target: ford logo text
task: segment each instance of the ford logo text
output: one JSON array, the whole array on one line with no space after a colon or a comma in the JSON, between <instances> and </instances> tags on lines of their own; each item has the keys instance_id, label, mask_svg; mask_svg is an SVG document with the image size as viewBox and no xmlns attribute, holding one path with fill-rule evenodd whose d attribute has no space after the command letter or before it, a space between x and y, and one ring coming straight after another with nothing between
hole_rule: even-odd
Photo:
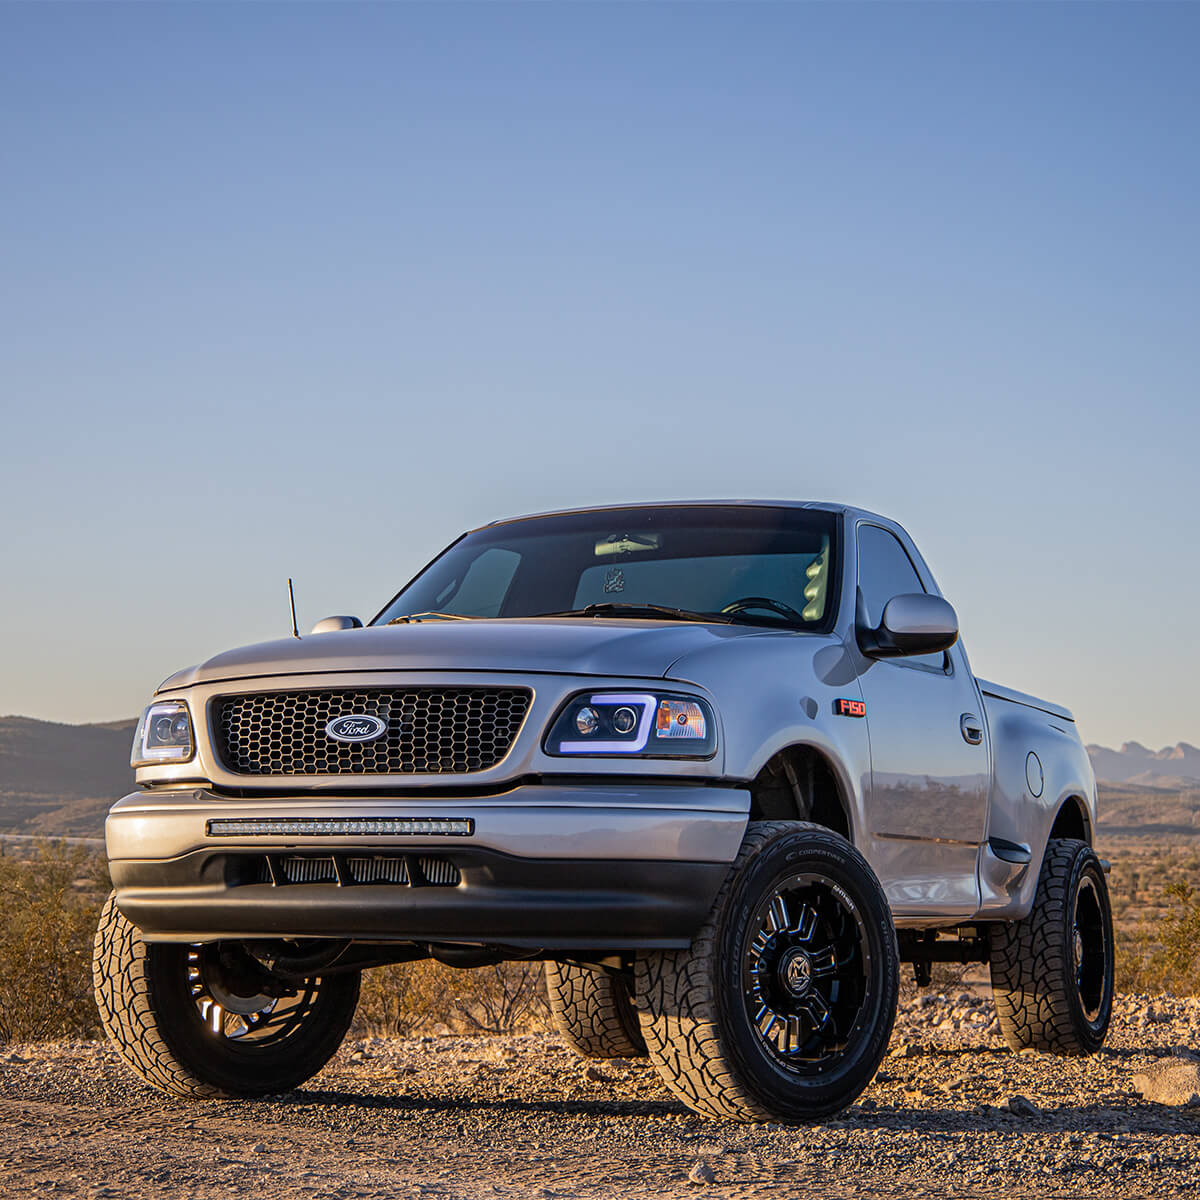
<instances>
[{"instance_id":1,"label":"ford logo text","mask_svg":"<svg viewBox=\"0 0 1200 1200\"><path fill-rule=\"evenodd\" d=\"M343 715L330 720L325 727L326 735L336 741L348 743L360 743L374 740L384 735L387 730L387 723L378 717L367 715Z\"/></svg>"}]
</instances>

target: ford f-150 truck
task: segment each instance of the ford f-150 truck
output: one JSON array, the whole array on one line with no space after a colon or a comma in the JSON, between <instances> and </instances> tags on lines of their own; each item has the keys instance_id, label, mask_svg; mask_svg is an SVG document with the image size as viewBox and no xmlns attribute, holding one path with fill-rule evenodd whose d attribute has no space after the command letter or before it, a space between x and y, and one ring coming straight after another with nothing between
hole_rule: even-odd
<instances>
[{"instance_id":1,"label":"ford f-150 truck","mask_svg":"<svg viewBox=\"0 0 1200 1200\"><path fill-rule=\"evenodd\" d=\"M329 1060L352 1022L363 968L430 957L462 968L513 960L543 960L556 1026L582 1055L649 1056L678 1099L700 1113L742 1120L810 1121L846 1107L870 1081L888 1047L902 961L926 984L935 962L989 962L999 1023L1010 1046L1072 1055L1096 1052L1108 1031L1114 949L1105 868L1094 852L1095 778L1068 710L973 676L952 611L909 535L894 521L843 505L781 502L709 502L598 508L500 521L461 536L369 621L327 617L308 635L230 651L166 679L141 718L132 748L139 790L113 806L105 829L113 888L97 934L93 982L103 1022L124 1059L143 1079L177 1096L255 1095L295 1088Z\"/></svg>"}]
</instances>

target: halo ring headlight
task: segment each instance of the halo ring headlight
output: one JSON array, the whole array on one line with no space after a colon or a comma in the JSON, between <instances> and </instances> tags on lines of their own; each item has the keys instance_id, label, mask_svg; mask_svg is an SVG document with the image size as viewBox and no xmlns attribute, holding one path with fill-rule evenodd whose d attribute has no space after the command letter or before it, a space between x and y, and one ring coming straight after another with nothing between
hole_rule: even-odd
<instances>
[{"instance_id":1,"label":"halo ring headlight","mask_svg":"<svg viewBox=\"0 0 1200 1200\"><path fill-rule=\"evenodd\" d=\"M190 714L185 701L165 701L152 704L144 711L135 731L130 761L133 768L188 762L195 755L195 742Z\"/></svg>"},{"instance_id":2,"label":"halo ring headlight","mask_svg":"<svg viewBox=\"0 0 1200 1200\"><path fill-rule=\"evenodd\" d=\"M571 697L559 712L543 744L547 754L558 757L587 756L708 759L716 753L715 718L710 704L700 697L658 691L652 692L584 692Z\"/></svg>"}]
</instances>

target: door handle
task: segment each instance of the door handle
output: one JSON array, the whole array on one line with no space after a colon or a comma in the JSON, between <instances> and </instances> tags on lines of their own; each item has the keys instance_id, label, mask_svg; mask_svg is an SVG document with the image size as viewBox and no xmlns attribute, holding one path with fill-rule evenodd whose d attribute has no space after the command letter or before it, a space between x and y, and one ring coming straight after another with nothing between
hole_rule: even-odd
<instances>
[{"instance_id":1,"label":"door handle","mask_svg":"<svg viewBox=\"0 0 1200 1200\"><path fill-rule=\"evenodd\" d=\"M983 727L979 718L971 714L963 713L960 719L960 728L963 739L970 745L980 745L983 740Z\"/></svg>"}]
</instances>

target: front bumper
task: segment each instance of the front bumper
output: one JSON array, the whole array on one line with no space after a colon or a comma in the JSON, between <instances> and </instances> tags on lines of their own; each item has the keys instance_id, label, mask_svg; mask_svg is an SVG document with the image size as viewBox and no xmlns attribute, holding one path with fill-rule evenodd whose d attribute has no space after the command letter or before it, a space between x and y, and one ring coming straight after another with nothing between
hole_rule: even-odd
<instances>
[{"instance_id":1,"label":"front bumper","mask_svg":"<svg viewBox=\"0 0 1200 1200\"><path fill-rule=\"evenodd\" d=\"M621 950L685 947L705 917L742 840L749 811L749 793L740 789L661 784L527 785L495 796L447 799L312 795L234 800L203 790L134 793L115 804L106 822L106 839L117 904L149 941L203 941L224 938L347 938L375 942L464 942L552 950ZM211 836L209 821L223 819L325 821L390 818L471 821L469 836L293 833ZM357 882L352 864L405 862L404 882ZM325 864L329 878L321 882L291 882L284 865L301 859ZM421 864L433 862L456 883L430 885Z\"/></svg>"}]
</instances>

